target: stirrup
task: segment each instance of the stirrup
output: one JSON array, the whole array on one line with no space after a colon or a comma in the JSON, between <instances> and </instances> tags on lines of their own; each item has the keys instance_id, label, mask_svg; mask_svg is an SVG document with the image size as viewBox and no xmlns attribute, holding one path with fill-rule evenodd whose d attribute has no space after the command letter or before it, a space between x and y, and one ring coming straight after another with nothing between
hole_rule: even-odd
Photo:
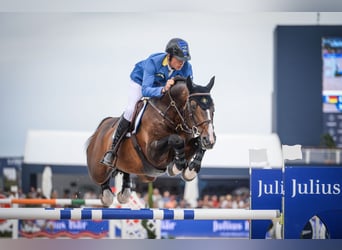
<instances>
[{"instance_id":1,"label":"stirrup","mask_svg":"<svg viewBox=\"0 0 342 250\"><path fill-rule=\"evenodd\" d=\"M113 161L114 163L114 157L115 159L113 151L107 151L104 156L102 160L101 159L101 163L109 167L112 167Z\"/></svg>"}]
</instances>

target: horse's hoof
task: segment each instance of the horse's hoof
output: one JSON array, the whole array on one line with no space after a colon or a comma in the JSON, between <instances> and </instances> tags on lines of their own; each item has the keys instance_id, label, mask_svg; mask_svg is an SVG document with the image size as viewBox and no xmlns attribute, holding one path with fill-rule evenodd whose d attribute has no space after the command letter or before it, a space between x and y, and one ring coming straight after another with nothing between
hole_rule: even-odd
<instances>
[{"instance_id":1,"label":"horse's hoof","mask_svg":"<svg viewBox=\"0 0 342 250\"><path fill-rule=\"evenodd\" d=\"M177 168L175 163L174 165L173 163L173 165L168 167L167 170L168 175L174 177L172 176L176 176L179 175L182 171Z\"/></svg>"},{"instance_id":2,"label":"horse's hoof","mask_svg":"<svg viewBox=\"0 0 342 250\"><path fill-rule=\"evenodd\" d=\"M128 202L131 195L131 191L130 188L125 188L124 190L119 192L117 195L117 199L119 203L124 204Z\"/></svg>"},{"instance_id":3,"label":"horse's hoof","mask_svg":"<svg viewBox=\"0 0 342 250\"><path fill-rule=\"evenodd\" d=\"M101 200L102 204L107 207L111 206L113 203L114 198L113 194L109 189L105 189L104 191L103 189Z\"/></svg>"},{"instance_id":4,"label":"horse's hoof","mask_svg":"<svg viewBox=\"0 0 342 250\"><path fill-rule=\"evenodd\" d=\"M191 169L187 168L182 172L182 179L186 181L191 181L196 178L197 174L197 173L194 169L190 170Z\"/></svg>"},{"instance_id":5,"label":"horse's hoof","mask_svg":"<svg viewBox=\"0 0 342 250\"><path fill-rule=\"evenodd\" d=\"M166 171L167 175L172 177L175 176L172 170L172 166L168 166Z\"/></svg>"}]
</instances>

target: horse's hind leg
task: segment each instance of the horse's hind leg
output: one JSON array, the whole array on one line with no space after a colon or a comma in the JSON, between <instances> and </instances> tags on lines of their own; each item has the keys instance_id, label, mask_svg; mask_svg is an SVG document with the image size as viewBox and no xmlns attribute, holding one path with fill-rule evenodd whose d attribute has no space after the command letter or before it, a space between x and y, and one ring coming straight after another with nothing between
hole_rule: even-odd
<instances>
[{"instance_id":1,"label":"horse's hind leg","mask_svg":"<svg viewBox=\"0 0 342 250\"><path fill-rule=\"evenodd\" d=\"M102 193L101 200L102 204L107 207L111 206L113 204L114 196L111 189L109 184L110 180L110 178L108 178L108 180L104 183L101 186Z\"/></svg>"},{"instance_id":2,"label":"horse's hind leg","mask_svg":"<svg viewBox=\"0 0 342 250\"><path fill-rule=\"evenodd\" d=\"M130 176L128 173L123 173L123 176L122 189L117 195L117 201L118 199L119 203L124 204L128 202L131 195L132 187L133 186L132 183Z\"/></svg>"}]
</instances>

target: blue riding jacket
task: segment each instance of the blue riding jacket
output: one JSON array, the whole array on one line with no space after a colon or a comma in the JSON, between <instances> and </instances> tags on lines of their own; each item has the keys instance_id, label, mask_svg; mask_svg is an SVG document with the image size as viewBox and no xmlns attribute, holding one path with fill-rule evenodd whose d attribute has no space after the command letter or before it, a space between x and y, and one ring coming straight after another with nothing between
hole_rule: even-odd
<instances>
[{"instance_id":1,"label":"blue riding jacket","mask_svg":"<svg viewBox=\"0 0 342 250\"><path fill-rule=\"evenodd\" d=\"M184 62L183 67L179 70L174 70L170 76L167 58L167 53L157 53L151 55L146 59L137 63L134 68L130 75L131 79L142 86L142 95L145 97L159 97L163 94L161 92L167 81L168 80L176 76L188 77L189 75L192 79L192 66L188 61Z\"/></svg>"}]
</instances>

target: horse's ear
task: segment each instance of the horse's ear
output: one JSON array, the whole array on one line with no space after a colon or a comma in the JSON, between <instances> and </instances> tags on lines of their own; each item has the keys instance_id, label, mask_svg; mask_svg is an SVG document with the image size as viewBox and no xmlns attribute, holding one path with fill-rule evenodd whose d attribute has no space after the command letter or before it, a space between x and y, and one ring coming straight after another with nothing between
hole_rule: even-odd
<instances>
[{"instance_id":1,"label":"horse's ear","mask_svg":"<svg viewBox=\"0 0 342 250\"><path fill-rule=\"evenodd\" d=\"M190 92L191 92L192 88L193 88L193 84L192 80L190 76L188 76L186 80L187 87Z\"/></svg>"},{"instance_id":2,"label":"horse's ear","mask_svg":"<svg viewBox=\"0 0 342 250\"><path fill-rule=\"evenodd\" d=\"M209 90L209 92L212 88L214 84L215 78L215 76L213 76L207 86L206 86Z\"/></svg>"}]
</instances>

